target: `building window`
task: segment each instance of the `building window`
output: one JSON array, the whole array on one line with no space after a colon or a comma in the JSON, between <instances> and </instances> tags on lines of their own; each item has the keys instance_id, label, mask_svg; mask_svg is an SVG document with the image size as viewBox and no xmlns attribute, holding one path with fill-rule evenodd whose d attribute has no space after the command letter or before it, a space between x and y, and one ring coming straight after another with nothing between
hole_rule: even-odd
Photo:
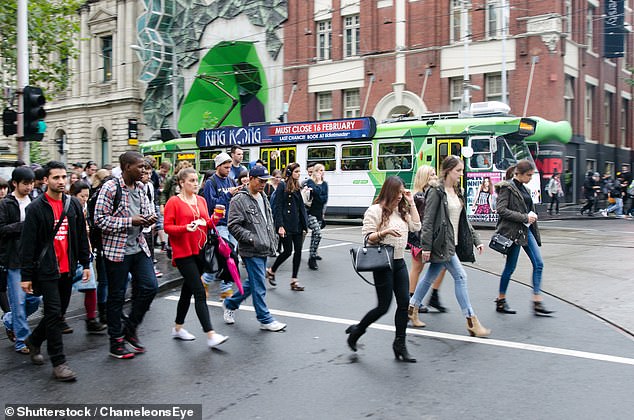
<instances>
[{"instance_id":1,"label":"building window","mask_svg":"<svg viewBox=\"0 0 634 420\"><path fill-rule=\"evenodd\" d=\"M460 111L462 107L462 103L464 92L463 85L464 83L463 78L458 77L456 78L450 78L450 99L451 111Z\"/></svg>"},{"instance_id":2,"label":"building window","mask_svg":"<svg viewBox=\"0 0 634 420\"><path fill-rule=\"evenodd\" d=\"M563 26L564 33L571 35L572 33L572 0L565 0L564 3L564 18L565 20Z\"/></svg>"},{"instance_id":3,"label":"building window","mask_svg":"<svg viewBox=\"0 0 634 420\"><path fill-rule=\"evenodd\" d=\"M103 74L103 82L107 82L112 80L112 36L106 36L101 38L101 50Z\"/></svg>"},{"instance_id":4,"label":"building window","mask_svg":"<svg viewBox=\"0 0 634 420\"><path fill-rule=\"evenodd\" d=\"M450 37L450 41L454 43L462 41L464 37L468 36L471 32L471 20L469 12L467 10L467 33L464 33L462 26L462 0L451 0L451 5L450 26L451 30ZM470 6L466 3L464 7L468 8Z\"/></svg>"},{"instance_id":5,"label":"building window","mask_svg":"<svg viewBox=\"0 0 634 420\"><path fill-rule=\"evenodd\" d=\"M596 172L596 160L594 159L587 159L586 162L586 172Z\"/></svg>"},{"instance_id":6,"label":"building window","mask_svg":"<svg viewBox=\"0 0 634 420\"><path fill-rule=\"evenodd\" d=\"M611 133L610 131L612 119L612 111L613 107L612 104L614 95L610 92L605 92L604 99L604 130L603 135L604 139L603 144L613 144L615 143L611 137Z\"/></svg>"},{"instance_id":7,"label":"building window","mask_svg":"<svg viewBox=\"0 0 634 420\"><path fill-rule=\"evenodd\" d=\"M574 114L573 109L574 111L574 78L570 76L566 75L565 77L564 94L564 105L565 119L572 123L573 118Z\"/></svg>"},{"instance_id":8,"label":"building window","mask_svg":"<svg viewBox=\"0 0 634 420\"><path fill-rule=\"evenodd\" d=\"M317 22L317 43L318 41L317 49L318 53L317 58L319 60L330 60L331 58L332 27L330 19L323 21Z\"/></svg>"},{"instance_id":9,"label":"building window","mask_svg":"<svg viewBox=\"0 0 634 420\"><path fill-rule=\"evenodd\" d=\"M333 118L332 109L332 96L331 92L323 92L317 94L317 120L327 120Z\"/></svg>"},{"instance_id":10,"label":"building window","mask_svg":"<svg viewBox=\"0 0 634 420\"><path fill-rule=\"evenodd\" d=\"M344 57L350 57L359 55L360 29L360 19L359 15L353 15L349 16L344 16Z\"/></svg>"},{"instance_id":11,"label":"building window","mask_svg":"<svg viewBox=\"0 0 634 420\"><path fill-rule=\"evenodd\" d=\"M586 45L589 51L593 51L593 36L594 30L593 32L594 21L595 7L589 4L588 7L586 17Z\"/></svg>"},{"instance_id":12,"label":"building window","mask_svg":"<svg viewBox=\"0 0 634 420\"><path fill-rule=\"evenodd\" d=\"M360 116L360 94L358 89L353 89L349 90L345 90L343 93L343 98L344 118L352 118Z\"/></svg>"},{"instance_id":13,"label":"building window","mask_svg":"<svg viewBox=\"0 0 634 420\"><path fill-rule=\"evenodd\" d=\"M489 38L499 38L504 34L508 27L508 2L505 7L507 8L503 9L501 0L488 0L486 10L486 33Z\"/></svg>"},{"instance_id":14,"label":"building window","mask_svg":"<svg viewBox=\"0 0 634 420\"><path fill-rule=\"evenodd\" d=\"M629 122L629 111L630 109L629 100L625 99L622 99L621 108L620 129L620 133L621 147L627 147L628 130Z\"/></svg>"},{"instance_id":15,"label":"building window","mask_svg":"<svg viewBox=\"0 0 634 420\"><path fill-rule=\"evenodd\" d=\"M584 113L585 121L584 132L586 139L593 139L592 126L593 111L594 93L595 89L593 85L586 84L585 106Z\"/></svg>"},{"instance_id":16,"label":"building window","mask_svg":"<svg viewBox=\"0 0 634 420\"><path fill-rule=\"evenodd\" d=\"M485 78L485 92L487 101L498 101L503 102L502 87L502 79L501 74L487 74Z\"/></svg>"},{"instance_id":17,"label":"building window","mask_svg":"<svg viewBox=\"0 0 634 420\"><path fill-rule=\"evenodd\" d=\"M607 174L614 178L615 174L615 165L613 161L605 161L604 166L604 170L603 175Z\"/></svg>"}]
</instances>

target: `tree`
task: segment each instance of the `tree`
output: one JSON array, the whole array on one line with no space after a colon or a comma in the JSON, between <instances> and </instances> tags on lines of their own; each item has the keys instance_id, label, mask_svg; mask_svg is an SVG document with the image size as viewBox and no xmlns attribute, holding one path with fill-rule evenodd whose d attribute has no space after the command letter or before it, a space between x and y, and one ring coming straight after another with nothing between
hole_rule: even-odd
<instances>
[{"instance_id":1,"label":"tree","mask_svg":"<svg viewBox=\"0 0 634 420\"><path fill-rule=\"evenodd\" d=\"M70 60L78 56L79 19L78 10L84 0L28 0L29 52L29 84L42 87L45 91L49 99L53 99L57 94L67 88L70 76L69 69ZM11 80L9 88L16 88L17 60L17 0L0 0L0 61L4 75L4 80ZM10 98L2 98L6 101Z\"/></svg>"}]
</instances>

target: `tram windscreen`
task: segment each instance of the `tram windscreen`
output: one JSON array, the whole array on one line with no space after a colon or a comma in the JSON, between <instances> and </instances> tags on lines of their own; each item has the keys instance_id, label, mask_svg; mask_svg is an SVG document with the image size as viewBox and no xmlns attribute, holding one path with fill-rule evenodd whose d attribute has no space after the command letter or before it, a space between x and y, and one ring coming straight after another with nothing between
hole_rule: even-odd
<instances>
[{"instance_id":1,"label":"tram windscreen","mask_svg":"<svg viewBox=\"0 0 634 420\"><path fill-rule=\"evenodd\" d=\"M503 136L499 136L496 140L497 149L494 154L494 158L495 166L500 170L506 170L511 166L516 164L519 160L526 159L533 161L532 157L528 148L527 144L522 141L508 141Z\"/></svg>"}]
</instances>

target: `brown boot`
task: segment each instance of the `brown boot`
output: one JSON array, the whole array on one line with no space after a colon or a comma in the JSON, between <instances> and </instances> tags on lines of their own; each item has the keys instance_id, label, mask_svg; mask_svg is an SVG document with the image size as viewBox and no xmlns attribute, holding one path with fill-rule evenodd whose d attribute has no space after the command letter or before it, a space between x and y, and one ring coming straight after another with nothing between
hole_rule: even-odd
<instances>
[{"instance_id":1,"label":"brown boot","mask_svg":"<svg viewBox=\"0 0 634 420\"><path fill-rule=\"evenodd\" d=\"M409 305L408 310L408 317L413 327L424 327L427 325L419 319L418 314L418 307L413 305Z\"/></svg>"},{"instance_id":2,"label":"brown boot","mask_svg":"<svg viewBox=\"0 0 634 420\"><path fill-rule=\"evenodd\" d=\"M486 328L482 326L476 316L467 317L467 328L471 336L480 337L486 337L491 334L491 330Z\"/></svg>"}]
</instances>

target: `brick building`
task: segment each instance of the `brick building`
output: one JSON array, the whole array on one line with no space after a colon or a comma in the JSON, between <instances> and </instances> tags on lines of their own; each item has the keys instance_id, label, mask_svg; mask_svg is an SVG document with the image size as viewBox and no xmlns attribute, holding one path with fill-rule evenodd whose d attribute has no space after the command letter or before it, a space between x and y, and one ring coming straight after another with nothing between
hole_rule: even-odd
<instances>
[{"instance_id":1,"label":"brick building","mask_svg":"<svg viewBox=\"0 0 634 420\"><path fill-rule=\"evenodd\" d=\"M624 0L625 28L624 58L602 58L604 47L604 8L620 0L483 0L476 2L455 0L289 0L289 17L284 26L284 70L285 98L291 99L287 119L293 121L372 115L378 120L410 110L415 114L456 110L464 106L464 91L467 84L470 102L497 100L507 101L515 115L539 116L552 120L569 120L573 128L573 139L568 145L548 144L535 148L536 159L544 174L569 169L575 177L569 200L577 200L584 173L590 170L615 174L623 164L630 166L634 158L634 110L632 106L633 86L627 82L631 77L633 41L631 30L634 15L629 1ZM506 84L501 76L505 69Z\"/></svg>"}]
</instances>

